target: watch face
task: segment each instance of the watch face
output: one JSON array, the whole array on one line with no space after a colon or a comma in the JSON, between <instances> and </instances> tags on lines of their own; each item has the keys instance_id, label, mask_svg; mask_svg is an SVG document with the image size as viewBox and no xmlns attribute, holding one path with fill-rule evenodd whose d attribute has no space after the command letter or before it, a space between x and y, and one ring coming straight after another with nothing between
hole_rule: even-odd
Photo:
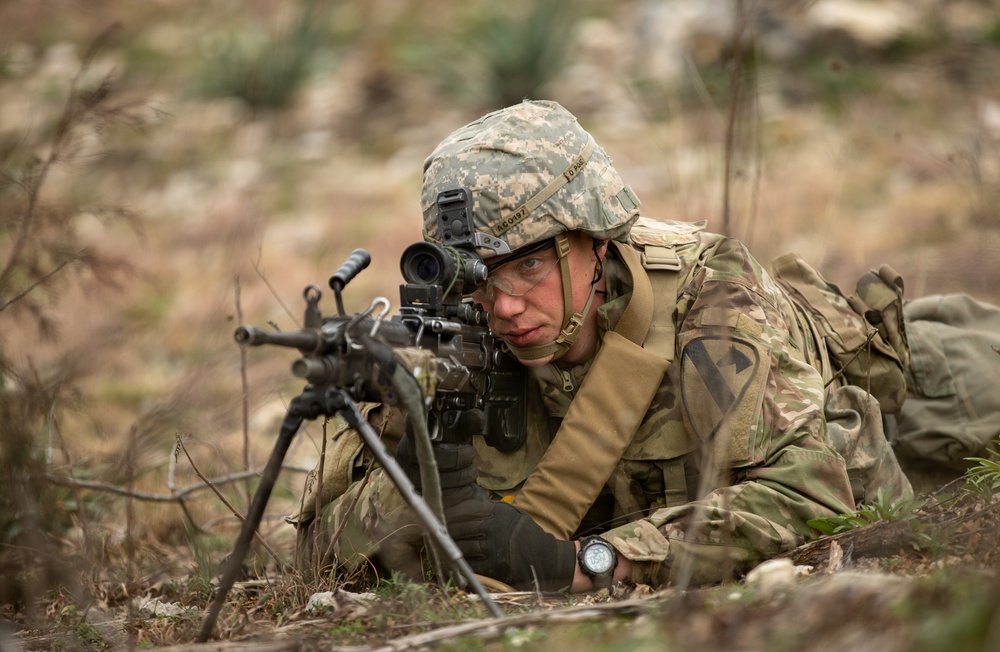
<instances>
[{"instance_id":1,"label":"watch face","mask_svg":"<svg viewBox=\"0 0 1000 652\"><path fill-rule=\"evenodd\" d=\"M590 572L596 575L607 573L612 570L615 563L615 557L613 552L608 544L590 544L585 548L582 561Z\"/></svg>"}]
</instances>

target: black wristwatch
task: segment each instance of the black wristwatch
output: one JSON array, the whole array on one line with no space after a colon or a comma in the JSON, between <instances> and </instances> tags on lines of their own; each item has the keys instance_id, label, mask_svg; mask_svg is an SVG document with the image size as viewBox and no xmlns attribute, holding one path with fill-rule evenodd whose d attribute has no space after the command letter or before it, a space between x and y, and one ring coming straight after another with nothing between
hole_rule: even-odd
<instances>
[{"instance_id":1,"label":"black wristwatch","mask_svg":"<svg viewBox=\"0 0 1000 652\"><path fill-rule=\"evenodd\" d=\"M614 548L605 540L597 536L581 538L581 546L578 556L578 562L583 573L590 577L596 589L609 588L611 585L614 571L617 565L617 554Z\"/></svg>"}]
</instances>

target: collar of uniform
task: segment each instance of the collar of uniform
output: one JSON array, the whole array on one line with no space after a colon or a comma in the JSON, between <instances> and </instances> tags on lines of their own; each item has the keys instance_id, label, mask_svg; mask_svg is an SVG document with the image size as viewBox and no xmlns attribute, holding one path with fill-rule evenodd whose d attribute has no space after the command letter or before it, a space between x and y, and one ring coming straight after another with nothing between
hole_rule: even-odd
<instances>
[{"instance_id":1,"label":"collar of uniform","mask_svg":"<svg viewBox=\"0 0 1000 652\"><path fill-rule=\"evenodd\" d=\"M531 372L540 387L543 401L549 416L561 418L565 416L573 399L583 382L592 363L592 359L582 364L566 369L562 369L551 363L538 367L531 368Z\"/></svg>"}]
</instances>

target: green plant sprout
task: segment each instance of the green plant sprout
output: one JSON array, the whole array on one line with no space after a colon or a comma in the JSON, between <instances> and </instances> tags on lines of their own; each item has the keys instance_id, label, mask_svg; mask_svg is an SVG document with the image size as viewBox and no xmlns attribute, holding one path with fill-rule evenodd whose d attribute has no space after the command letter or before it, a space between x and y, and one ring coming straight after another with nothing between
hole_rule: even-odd
<instances>
[{"instance_id":1,"label":"green plant sprout","mask_svg":"<svg viewBox=\"0 0 1000 652\"><path fill-rule=\"evenodd\" d=\"M863 505L854 513L808 520L806 524L827 535L837 534L883 521L907 521L916 528L919 524L917 511L928 503L926 499L909 499L897 501L892 501L889 497L889 493L885 488L880 488L877 493L875 501Z\"/></svg>"}]
</instances>

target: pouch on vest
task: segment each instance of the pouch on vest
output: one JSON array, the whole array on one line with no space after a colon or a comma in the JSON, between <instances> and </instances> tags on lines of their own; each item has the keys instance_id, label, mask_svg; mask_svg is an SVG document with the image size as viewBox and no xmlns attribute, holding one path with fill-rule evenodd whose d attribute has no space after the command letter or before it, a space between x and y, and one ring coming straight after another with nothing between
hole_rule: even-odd
<instances>
[{"instance_id":1,"label":"pouch on vest","mask_svg":"<svg viewBox=\"0 0 1000 652\"><path fill-rule=\"evenodd\" d=\"M905 367L909 357L902 317L902 280L886 265L877 272L869 272L858 282L858 294L848 297L796 254L787 254L772 262L772 272L777 281L812 319L827 347L835 373L841 374L848 383L865 389L877 399L884 413L898 413L906 399Z\"/></svg>"}]
</instances>

